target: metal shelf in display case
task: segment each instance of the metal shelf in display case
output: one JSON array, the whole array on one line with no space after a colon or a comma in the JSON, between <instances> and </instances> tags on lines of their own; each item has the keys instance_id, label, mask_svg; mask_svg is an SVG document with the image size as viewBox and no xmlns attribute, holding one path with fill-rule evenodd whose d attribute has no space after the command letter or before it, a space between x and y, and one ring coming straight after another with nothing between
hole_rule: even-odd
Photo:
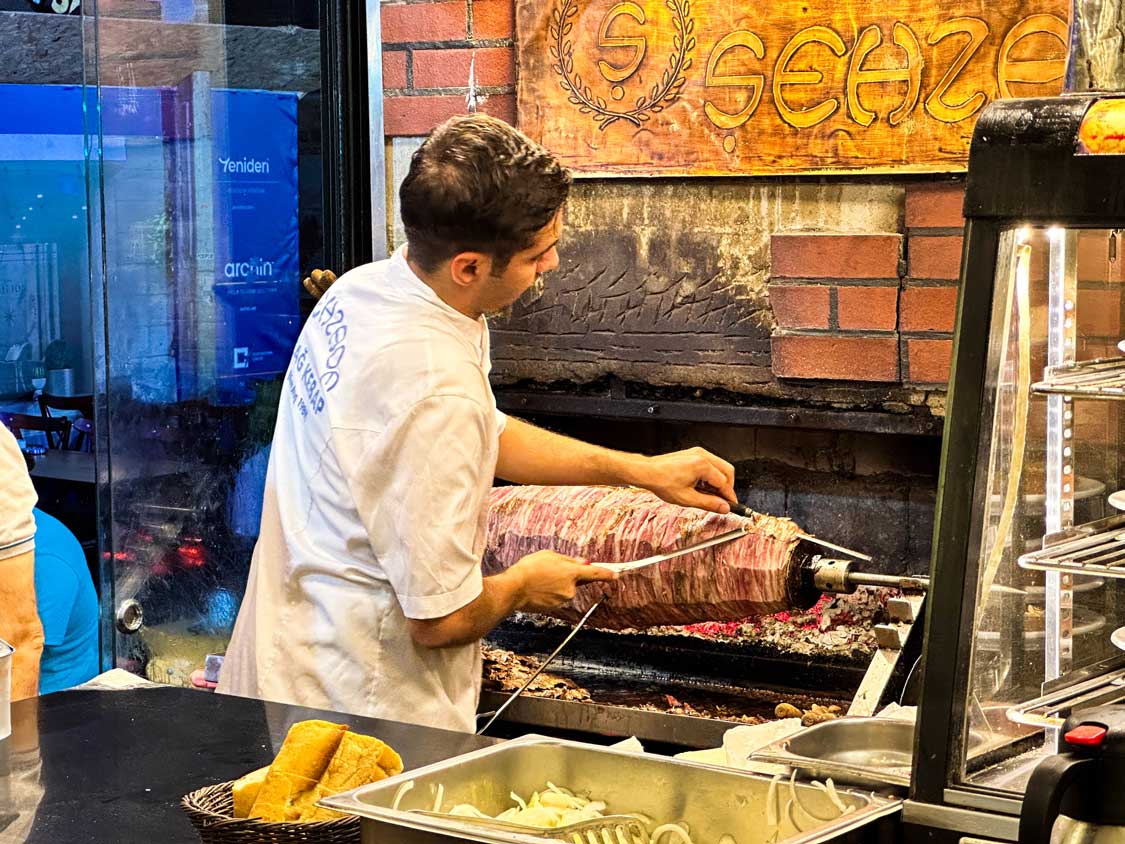
<instances>
[{"instance_id":1,"label":"metal shelf in display case","mask_svg":"<svg viewBox=\"0 0 1125 844\"><path fill-rule=\"evenodd\" d=\"M1095 359L1047 368L1045 380L1033 384L1033 393L1107 400L1125 400L1125 357Z\"/></svg>"},{"instance_id":2,"label":"metal shelf in display case","mask_svg":"<svg viewBox=\"0 0 1125 844\"><path fill-rule=\"evenodd\" d=\"M1019 566L1025 569L1114 578L1125 578L1125 515L1119 515L1061 532L1044 539L1044 549L1019 556Z\"/></svg>"}]
</instances>

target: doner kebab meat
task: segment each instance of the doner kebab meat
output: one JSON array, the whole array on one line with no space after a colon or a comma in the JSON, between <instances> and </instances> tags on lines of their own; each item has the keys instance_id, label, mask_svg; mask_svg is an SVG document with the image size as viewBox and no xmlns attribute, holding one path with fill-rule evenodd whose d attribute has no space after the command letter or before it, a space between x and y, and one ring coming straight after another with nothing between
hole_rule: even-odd
<instances>
[{"instance_id":1,"label":"doner kebab meat","mask_svg":"<svg viewBox=\"0 0 1125 844\"><path fill-rule=\"evenodd\" d=\"M622 574L616 582L581 586L574 600L549 615L575 622L603 593L607 599L590 620L594 626L612 629L689 624L702 621L728 621L790 609L796 578L794 555L801 531L792 520L756 513L749 517L722 515L666 503L650 492L630 487L588 486L513 486L496 488L491 492L486 549L483 560L484 575L497 574L532 552L547 549L597 562L628 562L675 549L743 526L749 529L745 537Z\"/></svg>"}]
</instances>

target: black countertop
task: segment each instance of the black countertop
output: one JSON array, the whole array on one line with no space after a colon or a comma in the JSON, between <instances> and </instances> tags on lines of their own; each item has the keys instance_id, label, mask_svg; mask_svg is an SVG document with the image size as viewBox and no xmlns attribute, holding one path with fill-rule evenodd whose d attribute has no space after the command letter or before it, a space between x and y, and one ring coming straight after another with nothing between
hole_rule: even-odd
<instances>
[{"instance_id":1,"label":"black countertop","mask_svg":"<svg viewBox=\"0 0 1125 844\"><path fill-rule=\"evenodd\" d=\"M383 739L400 753L408 770L492 744L495 740L459 733L171 687L159 687L122 691L69 691L12 704L13 735L0 743L0 844L31 842L62 844L77 842L187 844L200 841L178 804L183 795L197 788L236 778L271 761L292 722L313 717L349 724L353 730Z\"/></svg>"}]
</instances>

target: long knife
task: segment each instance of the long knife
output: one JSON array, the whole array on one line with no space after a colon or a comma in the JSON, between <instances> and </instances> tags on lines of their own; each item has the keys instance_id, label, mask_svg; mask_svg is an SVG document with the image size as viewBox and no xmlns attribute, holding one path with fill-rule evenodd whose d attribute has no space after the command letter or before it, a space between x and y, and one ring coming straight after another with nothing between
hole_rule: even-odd
<instances>
[{"instance_id":1,"label":"long knife","mask_svg":"<svg viewBox=\"0 0 1125 844\"><path fill-rule=\"evenodd\" d=\"M749 531L744 526L729 531L675 550L628 562L612 563L591 563L597 566L619 572L631 571L660 563L677 557L731 541L746 535Z\"/></svg>"}]
</instances>

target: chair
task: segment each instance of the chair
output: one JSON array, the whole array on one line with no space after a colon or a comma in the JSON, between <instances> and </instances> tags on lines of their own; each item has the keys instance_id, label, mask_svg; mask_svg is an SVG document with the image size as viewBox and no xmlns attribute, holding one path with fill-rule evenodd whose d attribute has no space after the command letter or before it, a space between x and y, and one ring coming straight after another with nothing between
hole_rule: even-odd
<instances>
[{"instance_id":1,"label":"chair","mask_svg":"<svg viewBox=\"0 0 1125 844\"><path fill-rule=\"evenodd\" d=\"M51 409L66 411L76 411L86 418L92 421L94 417L94 403L92 394L72 396L61 396L44 393L39 396L38 400L41 412L44 417L51 417Z\"/></svg>"},{"instance_id":2,"label":"chair","mask_svg":"<svg viewBox=\"0 0 1125 844\"><path fill-rule=\"evenodd\" d=\"M43 431L47 437L48 447L60 449L65 449L69 447L71 429L72 425L68 418L55 418L17 413L5 413L0 420L8 427L17 438L24 438L23 431ZM57 445L52 438L53 434L58 435Z\"/></svg>"},{"instance_id":3,"label":"chair","mask_svg":"<svg viewBox=\"0 0 1125 844\"><path fill-rule=\"evenodd\" d=\"M74 437L70 447L75 450L89 452L93 451L93 435L94 429L92 420L83 416L74 420L72 424L72 429L74 433Z\"/></svg>"},{"instance_id":4,"label":"chair","mask_svg":"<svg viewBox=\"0 0 1125 844\"><path fill-rule=\"evenodd\" d=\"M68 440L64 448L89 452L93 450L94 403L92 394L72 396L63 396L44 393L37 399L43 416L49 418L67 418L71 421L75 434L73 443ZM71 414L76 412L80 415L76 417L68 415L53 417L51 409Z\"/></svg>"}]
</instances>

